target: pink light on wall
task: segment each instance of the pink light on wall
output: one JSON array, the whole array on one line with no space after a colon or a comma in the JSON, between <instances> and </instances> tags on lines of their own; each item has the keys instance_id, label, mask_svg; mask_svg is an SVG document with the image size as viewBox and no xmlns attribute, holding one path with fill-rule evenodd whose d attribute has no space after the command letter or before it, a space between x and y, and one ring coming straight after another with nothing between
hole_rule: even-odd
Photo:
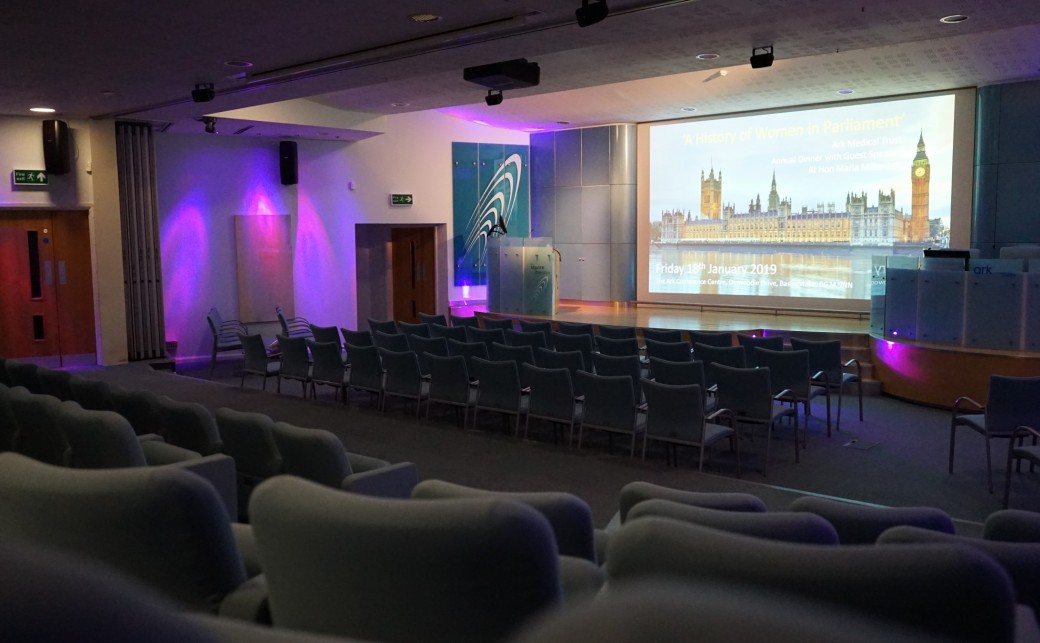
<instances>
[{"instance_id":1,"label":"pink light on wall","mask_svg":"<svg viewBox=\"0 0 1040 643\"><path fill-rule=\"evenodd\" d=\"M297 301L297 314L306 317L315 323L324 324L341 323L333 318L335 308L329 298L333 293L336 298L352 298L353 285L339 278L344 273L325 222L310 198L301 189L299 196L294 259L295 289ZM350 257L343 257L344 261L352 258L353 252Z\"/></svg>"},{"instance_id":2,"label":"pink light on wall","mask_svg":"<svg viewBox=\"0 0 1040 643\"><path fill-rule=\"evenodd\" d=\"M166 337L167 341L175 341L179 337L197 334L187 330L205 323L205 316L210 307L209 284L212 269L211 262L210 235L201 205L190 195L173 209L171 215L164 221L160 234L164 284L163 285ZM188 355L198 351L200 347L186 347ZM229 311L222 314L230 317Z\"/></svg>"},{"instance_id":3,"label":"pink light on wall","mask_svg":"<svg viewBox=\"0 0 1040 643\"><path fill-rule=\"evenodd\" d=\"M284 213L288 211L276 188L274 190L266 181L256 180L245 192L243 196L241 214L250 215L270 215Z\"/></svg>"},{"instance_id":4,"label":"pink light on wall","mask_svg":"<svg viewBox=\"0 0 1040 643\"><path fill-rule=\"evenodd\" d=\"M876 357L893 372L910 381L926 379L926 374L922 368L913 361L913 353L916 347L893 341L882 341L877 343Z\"/></svg>"}]
</instances>

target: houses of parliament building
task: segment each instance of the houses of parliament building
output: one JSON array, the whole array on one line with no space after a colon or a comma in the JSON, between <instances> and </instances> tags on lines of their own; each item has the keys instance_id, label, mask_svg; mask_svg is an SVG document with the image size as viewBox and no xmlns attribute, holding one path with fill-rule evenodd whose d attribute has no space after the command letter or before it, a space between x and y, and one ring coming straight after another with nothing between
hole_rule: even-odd
<instances>
[{"instance_id":1,"label":"houses of parliament building","mask_svg":"<svg viewBox=\"0 0 1040 643\"><path fill-rule=\"evenodd\" d=\"M722 171L717 174L712 167L707 176L701 173L701 204L699 216L677 210L662 212L659 235L654 235L659 243L756 244L819 244L824 243L855 246L885 246L928 243L942 235L940 220L929 221L929 195L930 167L922 134L917 145L917 153L911 165L912 204L910 216L895 207L895 190L879 191L876 205L869 206L867 193L848 193L843 209L839 211L834 203L820 204L814 209L803 206L800 212L792 212L791 199L781 199L777 190L775 170L765 208L758 196L750 202L745 212L737 213L734 205L722 203Z\"/></svg>"}]
</instances>

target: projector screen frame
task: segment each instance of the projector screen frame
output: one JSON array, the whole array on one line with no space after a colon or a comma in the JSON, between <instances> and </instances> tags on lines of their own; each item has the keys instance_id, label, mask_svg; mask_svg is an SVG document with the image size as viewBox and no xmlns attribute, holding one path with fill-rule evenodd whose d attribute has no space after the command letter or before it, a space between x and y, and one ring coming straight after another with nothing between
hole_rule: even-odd
<instances>
[{"instance_id":1,"label":"projector screen frame","mask_svg":"<svg viewBox=\"0 0 1040 643\"><path fill-rule=\"evenodd\" d=\"M759 309L777 312L785 311L862 314L869 312L870 299L841 299L837 298L668 293L653 293L649 292L650 213L650 133L652 128L664 125L697 121L719 120L778 113L810 111L829 108L947 95L954 96L953 146L951 188L950 247L970 247L973 208L976 89L971 87L915 94L904 94L849 101L838 101L781 108L719 114L641 123L637 125L637 223L636 268L637 303L701 306L742 309Z\"/></svg>"}]
</instances>

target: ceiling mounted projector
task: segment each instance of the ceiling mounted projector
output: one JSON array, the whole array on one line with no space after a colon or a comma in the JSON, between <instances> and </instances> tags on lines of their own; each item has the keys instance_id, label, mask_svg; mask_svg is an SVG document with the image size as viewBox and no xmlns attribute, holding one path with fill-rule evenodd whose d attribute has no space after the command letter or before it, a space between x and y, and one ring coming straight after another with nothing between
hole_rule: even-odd
<instances>
[{"instance_id":1,"label":"ceiling mounted projector","mask_svg":"<svg viewBox=\"0 0 1040 643\"><path fill-rule=\"evenodd\" d=\"M207 102L212 101L215 97L215 91L213 83L200 83L195 85L195 89L191 93L193 102Z\"/></svg>"},{"instance_id":2,"label":"ceiling mounted projector","mask_svg":"<svg viewBox=\"0 0 1040 643\"><path fill-rule=\"evenodd\" d=\"M478 66L465 68L463 76L464 80L495 90L506 90L523 88L539 85L540 71L539 65L522 58Z\"/></svg>"}]
</instances>

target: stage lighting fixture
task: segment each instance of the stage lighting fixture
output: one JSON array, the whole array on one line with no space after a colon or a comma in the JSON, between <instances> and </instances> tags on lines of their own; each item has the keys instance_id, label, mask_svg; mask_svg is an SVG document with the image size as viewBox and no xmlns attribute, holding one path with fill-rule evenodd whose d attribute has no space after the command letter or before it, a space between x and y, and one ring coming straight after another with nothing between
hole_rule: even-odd
<instances>
[{"instance_id":1,"label":"stage lighting fixture","mask_svg":"<svg viewBox=\"0 0 1040 643\"><path fill-rule=\"evenodd\" d=\"M212 101L215 97L215 91L213 83L200 83L195 85L195 89L191 93L193 102L207 102Z\"/></svg>"},{"instance_id":2,"label":"stage lighting fixture","mask_svg":"<svg viewBox=\"0 0 1040 643\"><path fill-rule=\"evenodd\" d=\"M214 117L204 117L201 119L204 124L204 130L206 133L215 134L217 133L216 125L218 120Z\"/></svg>"},{"instance_id":3,"label":"stage lighting fixture","mask_svg":"<svg viewBox=\"0 0 1040 643\"><path fill-rule=\"evenodd\" d=\"M773 48L770 44L769 46L757 47L753 48L753 53L750 59L751 67L756 69L770 67L773 63L774 59ZM761 51L763 53L757 53Z\"/></svg>"},{"instance_id":4,"label":"stage lighting fixture","mask_svg":"<svg viewBox=\"0 0 1040 643\"><path fill-rule=\"evenodd\" d=\"M590 4L589 0L582 0L582 6L575 11L575 14L578 26L583 28L602 21L608 16L609 11L607 5L606 0L598 0L597 2Z\"/></svg>"},{"instance_id":5,"label":"stage lighting fixture","mask_svg":"<svg viewBox=\"0 0 1040 643\"><path fill-rule=\"evenodd\" d=\"M502 103L504 98L501 90L489 90L487 95L485 101L488 106L493 106L498 105Z\"/></svg>"}]
</instances>

